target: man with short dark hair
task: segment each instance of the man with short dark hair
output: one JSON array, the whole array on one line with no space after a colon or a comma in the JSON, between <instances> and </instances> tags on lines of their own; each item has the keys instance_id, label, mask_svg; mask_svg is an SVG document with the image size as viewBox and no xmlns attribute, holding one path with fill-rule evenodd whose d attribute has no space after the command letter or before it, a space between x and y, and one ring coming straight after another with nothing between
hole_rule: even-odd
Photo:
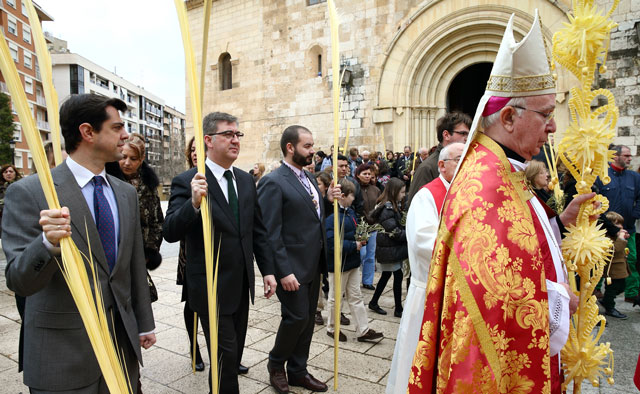
<instances>
[{"instance_id":1,"label":"man with short dark hair","mask_svg":"<svg viewBox=\"0 0 640 394\"><path fill-rule=\"evenodd\" d=\"M350 174L353 175L355 174L355 170L359 165L363 163L363 159L359 155L358 150L356 147L352 147L349 151L349 158L348 158L350 169ZM366 152L368 156L368 152L364 150L363 154L363 158L365 153Z\"/></svg>"},{"instance_id":2,"label":"man with short dark hair","mask_svg":"<svg viewBox=\"0 0 640 394\"><path fill-rule=\"evenodd\" d=\"M407 199L409 204L419 189L439 176L438 164L438 160L440 152L444 147L452 143L458 142L465 143L470 129L472 120L468 115L461 112L451 112L446 114L437 121L437 126L436 130L439 143L435 151L430 154L426 160L417 167L412 179L412 183L407 194Z\"/></svg>"},{"instance_id":3,"label":"man with short dark hair","mask_svg":"<svg viewBox=\"0 0 640 394\"><path fill-rule=\"evenodd\" d=\"M211 218L214 265L219 263L218 274L218 354L209 358L213 360L220 359L220 393L239 393L238 372L247 373L246 368L240 365L243 352L248 322L249 300L253 303L255 288L254 257L263 276L264 294L268 299L275 291L276 285L273 268L273 254L268 242L253 176L232 166L239 154L241 133L238 128L238 119L230 114L214 112L206 116L203 121L204 142L206 146L205 174L198 173L197 168L193 168L175 177L172 182L169 204L163 228L163 236L169 243L185 239L186 269L185 278L189 305L200 317L208 349L210 349L210 333L203 229L200 208L203 196L207 196Z\"/></svg>"},{"instance_id":4,"label":"man with short dark hair","mask_svg":"<svg viewBox=\"0 0 640 394\"><path fill-rule=\"evenodd\" d=\"M632 158L630 148L624 145L615 145L609 149L616 151L608 171L608 175L612 181L605 185L600 179L596 180L595 185L598 191L609 200L609 210L620 214L624 219L624 228L630 235L628 241L629 253L627 262L631 273L626 279L625 294L625 300L636 304L640 304L639 288L640 284L640 277L636 269L637 254L636 245L636 230L635 223L640 217L640 174L628 169Z\"/></svg>"},{"instance_id":5,"label":"man with short dark hair","mask_svg":"<svg viewBox=\"0 0 640 394\"><path fill-rule=\"evenodd\" d=\"M352 208L355 212L358 218L362 218L365 214L364 209L364 204L360 184L356 179L349 175L348 158L340 154L339 153L337 163L338 168L337 170L338 180L344 178L348 180L354 184L356 190L354 194L355 198L352 205Z\"/></svg>"},{"instance_id":6,"label":"man with short dark hair","mask_svg":"<svg viewBox=\"0 0 640 394\"><path fill-rule=\"evenodd\" d=\"M284 130L280 143L284 158L282 166L263 177L258 186L258 196L268 234L268 239L274 250L275 275L279 283L276 293L280 301L282 318L267 366L270 376L270 383L278 393L289 393L289 385L301 386L310 391L323 392L328 390L328 386L311 375L307 369L307 363L314 326L314 317L318 301L321 273L327 274L326 237L324 223L324 201L314 177L302 168L311 163L314 154L312 133L304 126L292 125ZM331 186L326 193L330 200L340 196L340 188Z\"/></svg>"},{"instance_id":7,"label":"man with short dark hair","mask_svg":"<svg viewBox=\"0 0 640 394\"><path fill-rule=\"evenodd\" d=\"M408 186L410 182L410 172L412 168L414 155L411 150L411 147L408 145L404 147L403 152L404 154L398 158L396 166L398 178L402 179Z\"/></svg>"},{"instance_id":8,"label":"man with short dark hair","mask_svg":"<svg viewBox=\"0 0 640 394\"><path fill-rule=\"evenodd\" d=\"M129 137L118 112L128 109L123 101L92 94L71 95L60 109L60 124L69 157L50 172L62 209L49 209L38 177L28 177L11 185L7 190L3 220L2 245L7 258L6 277L8 288L19 295L28 297L24 326L24 381L32 393L108 393L108 389L78 310L58 264L61 254L59 243L62 238L71 237L81 254L92 259L94 266L84 264L87 271L96 270L96 280L100 287L105 310L110 323L110 333L123 357L123 365L134 393L137 389L139 364L142 360L140 347L148 348L155 343L154 322L146 273L138 203L136 190L129 184L106 174L105 163L121 159L124 141Z\"/></svg>"}]
</instances>

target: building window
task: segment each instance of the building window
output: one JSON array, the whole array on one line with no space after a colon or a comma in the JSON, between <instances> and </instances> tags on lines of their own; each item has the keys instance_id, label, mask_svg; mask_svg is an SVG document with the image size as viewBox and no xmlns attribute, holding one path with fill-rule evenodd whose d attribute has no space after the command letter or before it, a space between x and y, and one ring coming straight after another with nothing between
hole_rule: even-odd
<instances>
[{"instance_id":1,"label":"building window","mask_svg":"<svg viewBox=\"0 0 640 394\"><path fill-rule=\"evenodd\" d=\"M15 167L21 169L23 168L23 161L22 152L15 152L15 157L14 159L15 163Z\"/></svg>"},{"instance_id":2,"label":"building window","mask_svg":"<svg viewBox=\"0 0 640 394\"><path fill-rule=\"evenodd\" d=\"M322 77L323 73L323 48L318 45L313 45L308 51L305 57L305 72L309 78Z\"/></svg>"},{"instance_id":3,"label":"building window","mask_svg":"<svg viewBox=\"0 0 640 394\"><path fill-rule=\"evenodd\" d=\"M25 51L23 61L24 59L24 66L29 69L33 68L32 67L32 55L29 53Z\"/></svg>"},{"instance_id":4,"label":"building window","mask_svg":"<svg viewBox=\"0 0 640 394\"><path fill-rule=\"evenodd\" d=\"M7 30L8 32L12 34L17 36L17 20L10 17L9 19L8 17Z\"/></svg>"},{"instance_id":5,"label":"building window","mask_svg":"<svg viewBox=\"0 0 640 394\"><path fill-rule=\"evenodd\" d=\"M7 5L12 6L10 7L16 8L16 5L15 0L6 0Z\"/></svg>"},{"instance_id":6,"label":"building window","mask_svg":"<svg viewBox=\"0 0 640 394\"><path fill-rule=\"evenodd\" d=\"M84 68L78 65L72 64L70 67L70 90L71 94L84 94Z\"/></svg>"},{"instance_id":7,"label":"building window","mask_svg":"<svg viewBox=\"0 0 640 394\"><path fill-rule=\"evenodd\" d=\"M28 43L31 43L31 32L30 27L24 24L23 25L23 40Z\"/></svg>"},{"instance_id":8,"label":"building window","mask_svg":"<svg viewBox=\"0 0 640 394\"><path fill-rule=\"evenodd\" d=\"M232 88L232 70L231 57L229 53L223 53L220 57L218 62L219 64L218 68L219 74L220 86L221 90L227 90Z\"/></svg>"},{"instance_id":9,"label":"building window","mask_svg":"<svg viewBox=\"0 0 640 394\"><path fill-rule=\"evenodd\" d=\"M24 16L28 17L28 13L27 8L24 2L25 1L21 1L21 11Z\"/></svg>"},{"instance_id":10,"label":"building window","mask_svg":"<svg viewBox=\"0 0 640 394\"><path fill-rule=\"evenodd\" d=\"M33 94L33 81L31 78L27 77L25 77L25 92L29 94Z\"/></svg>"},{"instance_id":11,"label":"building window","mask_svg":"<svg viewBox=\"0 0 640 394\"><path fill-rule=\"evenodd\" d=\"M325 1L327 0L307 0L307 5L314 5L327 2Z\"/></svg>"},{"instance_id":12,"label":"building window","mask_svg":"<svg viewBox=\"0 0 640 394\"><path fill-rule=\"evenodd\" d=\"M19 62L18 57L18 49L17 45L13 44L14 43L9 43L9 47L10 51L12 57L15 62Z\"/></svg>"}]
</instances>

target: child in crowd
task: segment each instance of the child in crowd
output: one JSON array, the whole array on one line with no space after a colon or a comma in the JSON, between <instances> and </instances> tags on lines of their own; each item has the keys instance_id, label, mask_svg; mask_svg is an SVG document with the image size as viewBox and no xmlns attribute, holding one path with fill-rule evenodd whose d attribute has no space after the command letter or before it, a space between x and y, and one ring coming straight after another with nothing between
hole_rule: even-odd
<instances>
[{"instance_id":1,"label":"child in crowd","mask_svg":"<svg viewBox=\"0 0 640 394\"><path fill-rule=\"evenodd\" d=\"M615 308L615 297L619 294L624 291L626 279L630 274L627 263L627 239L629 236L628 232L623 229L624 219L620 214L611 211L606 214L606 218L610 220L614 225L620 229L616 237L611 239L614 241L614 254L612 260L605 268L603 272L603 276L606 284L604 295L601 301L601 305L605 308L605 315L613 317L622 320L628 319L627 315L620 312ZM607 283L607 276L611 278L611 284Z\"/></svg>"},{"instance_id":2,"label":"child in crowd","mask_svg":"<svg viewBox=\"0 0 640 394\"><path fill-rule=\"evenodd\" d=\"M408 258L408 249L405 228L401 223L402 213L402 202L405 197L405 183L398 178L391 178L377 201L377 205L371 214L371 218L385 229L377 233L376 258L381 268L382 273L368 308L379 314L386 315L387 312L378 305L378 301L388 281L393 273L393 290L395 306L394 316L401 317L403 310L401 298L402 292L402 262Z\"/></svg>"},{"instance_id":3,"label":"child in crowd","mask_svg":"<svg viewBox=\"0 0 640 394\"><path fill-rule=\"evenodd\" d=\"M341 187L342 195L339 201L339 225L342 229L342 267L341 294L345 294L355 326L358 342L373 341L383 338L383 334L368 327L368 315L361 295L360 284L362 279L360 269L360 251L362 243L355 239L357 220L354 211L350 207L355 198L355 185L350 181L344 178L337 181ZM334 258L334 215L330 214L326 220L328 252L329 287L334 290L335 269ZM334 337L335 302L334 291L330 291L327 304L329 313L327 327L327 336ZM347 336L340 331L338 339L342 342L347 341Z\"/></svg>"}]
</instances>

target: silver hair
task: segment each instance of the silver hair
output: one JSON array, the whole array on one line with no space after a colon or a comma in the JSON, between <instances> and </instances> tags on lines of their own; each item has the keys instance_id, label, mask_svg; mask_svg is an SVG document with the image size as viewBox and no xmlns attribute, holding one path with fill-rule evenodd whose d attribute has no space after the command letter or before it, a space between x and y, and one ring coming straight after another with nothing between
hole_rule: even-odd
<instances>
[{"instance_id":1,"label":"silver hair","mask_svg":"<svg viewBox=\"0 0 640 394\"><path fill-rule=\"evenodd\" d=\"M443 161L447 159L451 159L450 155L450 151L451 151L453 147L460 146L460 145L464 147L463 143L457 142L459 143L452 143L445 146L440 152L438 159L439 161Z\"/></svg>"},{"instance_id":2,"label":"silver hair","mask_svg":"<svg viewBox=\"0 0 640 394\"><path fill-rule=\"evenodd\" d=\"M491 126L499 119L500 115L500 110L495 113L481 118L481 124L484 131ZM514 107L517 106L522 107L526 107L526 98L522 97L514 97L509 100L505 106L510 106ZM517 114L521 117L523 109L515 108Z\"/></svg>"},{"instance_id":3,"label":"silver hair","mask_svg":"<svg viewBox=\"0 0 640 394\"><path fill-rule=\"evenodd\" d=\"M428 153L428 149L425 147L421 147L418 149L418 153L421 154L424 152L424 153Z\"/></svg>"}]
</instances>

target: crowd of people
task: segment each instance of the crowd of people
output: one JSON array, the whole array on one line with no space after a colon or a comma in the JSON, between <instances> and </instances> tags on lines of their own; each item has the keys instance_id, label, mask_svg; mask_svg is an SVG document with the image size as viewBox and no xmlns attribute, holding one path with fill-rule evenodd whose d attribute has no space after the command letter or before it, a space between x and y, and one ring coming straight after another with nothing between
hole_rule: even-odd
<instances>
[{"instance_id":1,"label":"crowd of people","mask_svg":"<svg viewBox=\"0 0 640 394\"><path fill-rule=\"evenodd\" d=\"M157 177L145 160L144 137L126 132L119 112L127 109L125 102L92 94L73 95L60 108L60 122L68 157L51 171L62 209L49 209L37 176L21 178L14 165L0 168L0 210L7 285L16 295L23 322L20 350L25 383L32 393L105 393L109 391L57 261L60 239L70 236L83 254L93 256L106 312L113 317L110 330L119 347L133 392L142 393L140 378L141 348L149 348L156 342L152 303L158 296L149 272L163 262L159 250L162 240L181 243L176 282L183 286L184 318L196 371L206 370L194 331L194 312L198 315L207 345L211 349L202 209L205 200L211 213L211 239L218 278L218 353L220 393L239 393L238 375L249 371L241 364L251 304L255 300L255 264L261 273L264 297L278 296L282 315L266 365L270 383L278 393L287 393L293 385L315 392L328 391L326 383L311 375L307 365L315 324L326 325L326 335L348 342L347 334L336 331L338 315L341 325L355 324L355 341L377 343L385 336L397 339L386 392L561 392L560 351L567 340L570 316L577 309L577 297L571 290L560 247L565 229L576 222L579 207L596 194L575 195L575 179L565 170L556 183L566 192L560 201L550 189L550 173L539 155L548 135L555 132L555 85L546 59L538 52L543 46L538 18L520 46L502 44L491 75L507 79L492 84L491 77L475 118L458 112L447 113L437 121L437 147L404 147L403 152L373 152L353 147L335 156L315 150L313 132L300 124L284 128L279 144L283 159L276 167L257 162L249 173L235 167L243 136L236 116L214 111L203 118L205 173L198 172L193 137L184 152L189 169L173 178L166 216L160 208ZM635 233L640 214L640 173L630 170L630 147L616 145L607 185L598 180L593 188L610 200L609 212L600 218L616 248L605 274L601 304L607 317L628 318L615 308L615 296L624 291L626 300L640 306ZM368 313L387 314L379 302L392 276L393 315L400 320L398 332L384 332L370 325ZM345 299L351 318L336 312L336 293ZM343 250L340 265L333 258L335 237ZM333 289L338 265L343 279L340 291ZM339 230L335 226L333 203L337 201ZM408 289L404 304L401 296L405 276ZM381 273L374 285L374 271Z\"/></svg>"}]
</instances>

